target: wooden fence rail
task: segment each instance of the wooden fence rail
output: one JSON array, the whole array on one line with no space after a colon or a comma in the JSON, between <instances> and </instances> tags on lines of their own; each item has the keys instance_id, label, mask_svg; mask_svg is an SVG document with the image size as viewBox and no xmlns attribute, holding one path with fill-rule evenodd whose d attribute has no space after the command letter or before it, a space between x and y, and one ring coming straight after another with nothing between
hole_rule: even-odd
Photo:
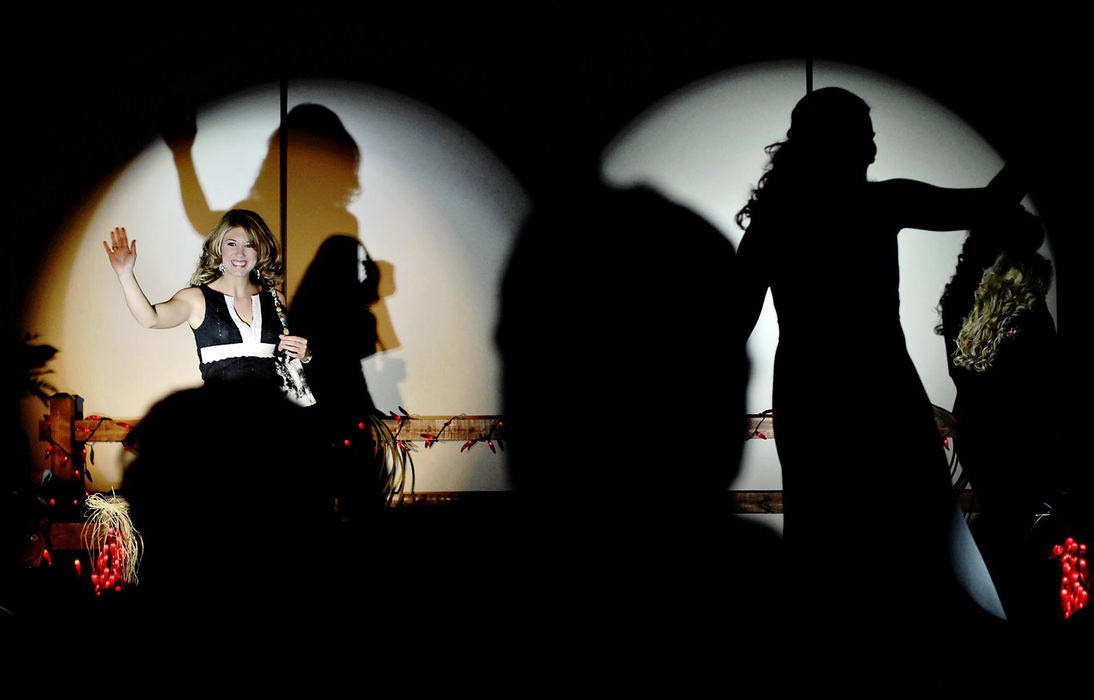
<instances>
[{"instance_id":1,"label":"wooden fence rail","mask_svg":"<svg viewBox=\"0 0 1094 700\"><path fill-rule=\"evenodd\" d=\"M139 422L138 418L81 417L75 407L83 401L78 397L55 395L50 401L51 413L39 421L39 441L61 446L67 451L89 442L122 442ZM435 415L384 419L384 423L394 432L401 430L400 436L406 439L420 440L422 434L439 435L439 440L461 442L491 434L495 437L504 437L502 421L503 417L494 415L462 415L454 417ZM750 416L744 437L754 439L774 439L774 429L770 417Z\"/></svg>"},{"instance_id":2,"label":"wooden fence rail","mask_svg":"<svg viewBox=\"0 0 1094 700\"><path fill-rule=\"evenodd\" d=\"M39 441L49 444L50 462L53 478L74 487L83 488L83 452L88 442L123 442L140 420L135 418L113 418L95 415L84 418L82 397L66 394L56 394L49 400L50 413L39 422ZM438 440L463 442L489 437L495 439L504 438L502 417L494 415L411 416L385 418L386 425L402 439L422 441L422 434L436 436ZM456 506L509 498L509 492L425 492L407 494L398 507ZM755 491L732 490L727 493L731 509L740 514L781 514L783 510L783 494L781 490ZM57 522L51 524L51 538L56 549L79 549L79 523ZM750 415L744 437L750 439L775 439L775 431L770 414ZM959 505L967 512L973 507L971 491L966 490L959 496ZM940 432L944 437L949 434L948 428L940 422ZM849 494L847 506L851 507L855 498Z\"/></svg>"},{"instance_id":3,"label":"wooden fence rail","mask_svg":"<svg viewBox=\"0 0 1094 700\"><path fill-rule=\"evenodd\" d=\"M49 402L50 412L39 421L39 441L48 444L50 466L53 478L73 488L83 488L84 451L89 443L123 442L140 420L136 418L117 418L95 415L83 416L83 399L77 395L55 394ZM421 441L422 434L437 436L438 440L464 442L489 437L496 440L504 437L503 417L494 415L411 416L385 418L387 427L402 439ZM407 494L398 507L450 507L505 499L512 495L507 492L427 492ZM736 513L777 514L782 512L782 491L732 491L727 494ZM80 549L80 522L58 521L49 524L49 538L55 550ZM754 439L769 439L775 437L770 417L752 416L745 435Z\"/></svg>"},{"instance_id":4,"label":"wooden fence rail","mask_svg":"<svg viewBox=\"0 0 1094 700\"><path fill-rule=\"evenodd\" d=\"M54 395L49 402L50 412L39 421L39 441L48 444L50 467L54 479L60 482L75 485L83 483L82 467L84 450L88 443L122 442L139 422L138 418L115 418L97 415L84 416L83 399L76 395L60 393ZM434 435L438 440L463 442L488 437L498 439L504 437L503 417L494 415L420 416L411 415L384 419L388 428L402 439L421 441L421 435ZM732 496L739 512L781 513L781 491L734 491ZM402 505L437 505L454 503L461 499L460 492L411 494ZM751 416L744 437L755 439L774 439L774 430L770 416Z\"/></svg>"}]
</instances>

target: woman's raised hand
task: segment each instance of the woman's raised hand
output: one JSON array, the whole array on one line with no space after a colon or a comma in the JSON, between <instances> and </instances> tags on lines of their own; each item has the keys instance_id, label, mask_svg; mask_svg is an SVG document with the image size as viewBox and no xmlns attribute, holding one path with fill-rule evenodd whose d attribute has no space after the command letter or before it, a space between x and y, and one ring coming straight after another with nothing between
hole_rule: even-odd
<instances>
[{"instance_id":1,"label":"woman's raised hand","mask_svg":"<svg viewBox=\"0 0 1094 700\"><path fill-rule=\"evenodd\" d=\"M119 276L132 271L136 260L136 241L129 242L124 228L115 228L110 234L110 240L109 245L105 240L103 244L109 257L111 266Z\"/></svg>"}]
</instances>

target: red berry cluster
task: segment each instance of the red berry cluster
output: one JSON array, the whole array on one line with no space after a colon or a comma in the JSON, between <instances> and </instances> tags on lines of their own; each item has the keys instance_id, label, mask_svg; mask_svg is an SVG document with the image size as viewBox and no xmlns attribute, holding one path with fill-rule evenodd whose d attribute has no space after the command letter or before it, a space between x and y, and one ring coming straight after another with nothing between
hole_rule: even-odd
<instances>
[{"instance_id":1,"label":"red berry cluster","mask_svg":"<svg viewBox=\"0 0 1094 700\"><path fill-rule=\"evenodd\" d=\"M103 590L108 590L120 591L125 582L124 576L126 552L123 544L119 542L114 528L108 528L106 544L104 543L98 556L95 569L98 573L91 573L91 580L95 587L95 594L100 596Z\"/></svg>"},{"instance_id":2,"label":"red berry cluster","mask_svg":"<svg viewBox=\"0 0 1094 700\"><path fill-rule=\"evenodd\" d=\"M1053 549L1053 558L1060 558L1062 576L1061 580L1060 601L1065 619L1070 618L1072 614L1086 606L1088 601L1088 592L1085 587L1088 583L1088 566L1086 558L1087 545L1076 542L1073 538L1069 537L1063 545L1055 545Z\"/></svg>"}]
</instances>

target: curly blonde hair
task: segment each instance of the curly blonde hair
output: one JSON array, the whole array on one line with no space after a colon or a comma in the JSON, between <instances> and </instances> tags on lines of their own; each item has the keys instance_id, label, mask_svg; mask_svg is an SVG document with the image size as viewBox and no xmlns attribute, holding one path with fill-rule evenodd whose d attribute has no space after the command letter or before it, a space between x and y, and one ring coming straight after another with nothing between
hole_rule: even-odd
<instances>
[{"instance_id":1,"label":"curly blonde hair","mask_svg":"<svg viewBox=\"0 0 1094 700\"><path fill-rule=\"evenodd\" d=\"M252 280L264 290L277 287L282 283L284 267L278 243L261 217L255 212L244 209L234 209L225 213L203 244L202 252L197 267L190 280L191 286L199 286L215 280L223 274L219 268L222 261L221 247L226 233L233 228L241 228L247 233L251 244L255 246L258 252L258 259L251 275Z\"/></svg>"},{"instance_id":2,"label":"curly blonde hair","mask_svg":"<svg viewBox=\"0 0 1094 700\"><path fill-rule=\"evenodd\" d=\"M1019 332L1017 321L1021 314L1028 311L1044 298L1051 282L1051 264L1045 257L1035 254L1018 258L1006 250L999 253L991 267L986 270L976 291L972 309L964 320L956 341L953 364L977 372L985 372L991 368L1003 339Z\"/></svg>"}]
</instances>

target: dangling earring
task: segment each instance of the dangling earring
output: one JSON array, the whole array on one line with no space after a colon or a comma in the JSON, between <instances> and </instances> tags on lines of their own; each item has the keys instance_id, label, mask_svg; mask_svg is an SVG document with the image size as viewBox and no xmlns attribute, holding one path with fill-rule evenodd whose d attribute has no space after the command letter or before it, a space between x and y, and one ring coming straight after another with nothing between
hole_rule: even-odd
<instances>
[{"instance_id":1,"label":"dangling earring","mask_svg":"<svg viewBox=\"0 0 1094 700\"><path fill-rule=\"evenodd\" d=\"M219 272L222 274L226 273L225 272L225 266L223 262L221 262L218 267Z\"/></svg>"}]
</instances>

